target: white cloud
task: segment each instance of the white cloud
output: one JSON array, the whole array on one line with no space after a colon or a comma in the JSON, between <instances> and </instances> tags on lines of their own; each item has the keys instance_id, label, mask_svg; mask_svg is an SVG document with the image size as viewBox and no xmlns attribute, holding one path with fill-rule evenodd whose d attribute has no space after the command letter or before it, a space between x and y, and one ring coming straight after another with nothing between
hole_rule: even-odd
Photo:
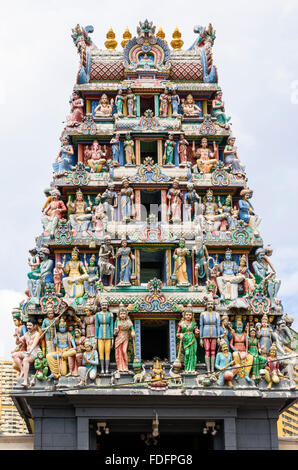
<instances>
[{"instance_id":1,"label":"white cloud","mask_svg":"<svg viewBox=\"0 0 298 470\"><path fill-rule=\"evenodd\" d=\"M23 300L25 296L21 293L13 290L0 290L1 319L0 338L0 357L7 360L11 360L11 352L14 348L15 344L13 336L15 327L12 318L11 312L14 307L18 307L19 303Z\"/></svg>"}]
</instances>

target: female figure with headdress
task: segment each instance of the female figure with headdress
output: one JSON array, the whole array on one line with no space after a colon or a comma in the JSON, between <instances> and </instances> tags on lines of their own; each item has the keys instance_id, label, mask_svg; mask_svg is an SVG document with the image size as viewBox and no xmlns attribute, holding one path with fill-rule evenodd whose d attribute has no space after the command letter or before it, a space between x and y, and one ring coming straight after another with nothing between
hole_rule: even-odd
<instances>
[{"instance_id":1,"label":"female figure with headdress","mask_svg":"<svg viewBox=\"0 0 298 470\"><path fill-rule=\"evenodd\" d=\"M225 113L225 108L224 103L222 100L222 96L223 96L221 91L219 91L218 93L217 91L215 98L212 102L212 117L216 118L219 125L223 127L228 128L228 124L231 119L231 117L227 117Z\"/></svg>"},{"instance_id":2,"label":"female figure with headdress","mask_svg":"<svg viewBox=\"0 0 298 470\"><path fill-rule=\"evenodd\" d=\"M127 95L127 112L128 117L135 117L136 113L136 95L132 92L131 88L128 88Z\"/></svg>"},{"instance_id":3,"label":"female figure with headdress","mask_svg":"<svg viewBox=\"0 0 298 470\"><path fill-rule=\"evenodd\" d=\"M245 296L247 296L253 294L255 287L256 284L254 275L251 273L248 267L247 263L247 259L245 255L244 255L240 258L239 265L239 274L242 274L245 278L243 282L244 292Z\"/></svg>"},{"instance_id":4,"label":"female figure with headdress","mask_svg":"<svg viewBox=\"0 0 298 470\"><path fill-rule=\"evenodd\" d=\"M248 342L248 353L252 355L253 356L252 377L253 380L260 380L260 370L263 369L266 362L266 357L263 356L259 354L260 346L259 341L256 334L256 329L252 327L249 331Z\"/></svg>"},{"instance_id":5,"label":"female figure with headdress","mask_svg":"<svg viewBox=\"0 0 298 470\"><path fill-rule=\"evenodd\" d=\"M237 147L235 147L235 140L237 140L233 137L230 137L224 150L224 154L225 164L231 166L232 170L232 173L240 176L244 176L245 174L245 168L241 163L237 153Z\"/></svg>"},{"instance_id":6,"label":"female figure with headdress","mask_svg":"<svg viewBox=\"0 0 298 470\"><path fill-rule=\"evenodd\" d=\"M117 109L117 113L119 117L122 117L123 115L123 107L125 99L125 98L123 95L122 89L120 88L116 97L115 102Z\"/></svg>"},{"instance_id":7,"label":"female figure with headdress","mask_svg":"<svg viewBox=\"0 0 298 470\"><path fill-rule=\"evenodd\" d=\"M93 344L89 340L85 340L84 347L85 347L85 351L82 358L82 366L78 367L78 372L81 378L81 380L77 386L82 386L87 384L87 379L89 378L93 381L96 379L97 369L99 362L98 353L96 349L93 349Z\"/></svg>"},{"instance_id":8,"label":"female figure with headdress","mask_svg":"<svg viewBox=\"0 0 298 470\"><path fill-rule=\"evenodd\" d=\"M101 97L98 104L95 109L94 111L94 115L96 116L100 116L107 117L112 116L113 106L113 104L114 102L112 98L109 103L109 101L108 96L104 93Z\"/></svg>"},{"instance_id":9,"label":"female figure with headdress","mask_svg":"<svg viewBox=\"0 0 298 470\"><path fill-rule=\"evenodd\" d=\"M188 286L190 285L187 272L187 267L186 258L191 256L190 255L190 251L185 247L185 239L181 238L179 243L179 247L175 249L173 256L174 261L175 259L174 268L174 275L176 276L177 280L177 285L180 286Z\"/></svg>"},{"instance_id":10,"label":"female figure with headdress","mask_svg":"<svg viewBox=\"0 0 298 470\"><path fill-rule=\"evenodd\" d=\"M68 261L64 267L64 273L67 275L62 280L65 292L65 297L72 298L76 298L84 296L84 281L88 280L89 276L88 277L87 271L83 263L79 259L79 250L75 246L72 252L70 261Z\"/></svg>"},{"instance_id":11,"label":"female figure with headdress","mask_svg":"<svg viewBox=\"0 0 298 470\"><path fill-rule=\"evenodd\" d=\"M192 310L191 305L188 305L186 310L182 313L182 319L178 325L177 332L177 336L180 340L182 344L183 348L184 358L184 364L185 372L195 372L196 368L197 360L197 338L199 334L199 330L197 324L194 320L194 315Z\"/></svg>"},{"instance_id":12,"label":"female figure with headdress","mask_svg":"<svg viewBox=\"0 0 298 470\"><path fill-rule=\"evenodd\" d=\"M259 231L257 229L261 221L261 218L255 214L254 209L252 205L249 201L253 195L253 191L248 188L244 188L240 193L241 199L238 204L240 211L239 216L240 220L242 220L253 230L255 235L259 235Z\"/></svg>"},{"instance_id":13,"label":"female figure with headdress","mask_svg":"<svg viewBox=\"0 0 298 470\"><path fill-rule=\"evenodd\" d=\"M126 136L124 143L125 157L126 161L126 165L131 165L135 164L135 160L134 147L134 142L129 133L127 133Z\"/></svg>"},{"instance_id":14,"label":"female figure with headdress","mask_svg":"<svg viewBox=\"0 0 298 470\"><path fill-rule=\"evenodd\" d=\"M71 127L76 126L78 126L83 119L84 115L83 109L84 107L84 101L81 97L80 93L76 91L74 91L72 96L71 107L71 112L69 116L67 118L67 126Z\"/></svg>"},{"instance_id":15,"label":"female figure with headdress","mask_svg":"<svg viewBox=\"0 0 298 470\"><path fill-rule=\"evenodd\" d=\"M120 147L120 141L119 134L116 133L114 137L111 139L110 143L112 147L112 149L113 161L119 163Z\"/></svg>"},{"instance_id":16,"label":"female figure with headdress","mask_svg":"<svg viewBox=\"0 0 298 470\"><path fill-rule=\"evenodd\" d=\"M71 201L71 197L70 195L67 203L67 207L70 213L69 220L72 230L76 236L88 236L87 230L89 225L92 218L91 209L84 200L84 197L82 192L79 188L76 192L76 194L74 202Z\"/></svg>"},{"instance_id":17,"label":"female figure with headdress","mask_svg":"<svg viewBox=\"0 0 298 470\"><path fill-rule=\"evenodd\" d=\"M187 162L187 147L189 144L187 140L185 139L183 134L181 134L180 137L180 139L178 143L177 149L179 156L179 165L181 166L185 166Z\"/></svg>"},{"instance_id":18,"label":"female figure with headdress","mask_svg":"<svg viewBox=\"0 0 298 470\"><path fill-rule=\"evenodd\" d=\"M131 277L132 273L133 261L135 257L132 253L132 252L131 248L127 246L127 242L125 237L121 241L121 246L118 250L116 255L116 259L120 257L120 281L118 285L124 285L128 286L131 285Z\"/></svg>"},{"instance_id":19,"label":"female figure with headdress","mask_svg":"<svg viewBox=\"0 0 298 470\"><path fill-rule=\"evenodd\" d=\"M42 219L41 219L44 226L44 231L49 234L53 237L56 229L57 229L59 221L65 216L67 210L63 201L59 200L60 196L60 191L57 189L53 189L51 192L52 199L43 212Z\"/></svg>"},{"instance_id":20,"label":"female figure with headdress","mask_svg":"<svg viewBox=\"0 0 298 470\"><path fill-rule=\"evenodd\" d=\"M53 170L55 174L61 176L72 170L73 162L73 156L74 152L73 147L70 143L70 140L68 136L66 136L62 138L61 142L61 148L56 158L56 161L52 164Z\"/></svg>"},{"instance_id":21,"label":"female figure with headdress","mask_svg":"<svg viewBox=\"0 0 298 470\"><path fill-rule=\"evenodd\" d=\"M183 197L180 189L179 188L179 182L176 178L173 183L172 188L170 188L167 194L167 198L169 202L168 213L169 218L171 219L173 223L180 223L181 221L181 215L182 197Z\"/></svg>"},{"instance_id":22,"label":"female figure with headdress","mask_svg":"<svg viewBox=\"0 0 298 470\"><path fill-rule=\"evenodd\" d=\"M97 289L96 284L99 279L99 275L98 268L96 264L96 259L94 254L91 255L88 265L86 258L86 253L84 256L84 264L88 275L88 279L84 282L84 287L86 294L87 292L89 296L96 296L97 292Z\"/></svg>"},{"instance_id":23,"label":"female figure with headdress","mask_svg":"<svg viewBox=\"0 0 298 470\"><path fill-rule=\"evenodd\" d=\"M173 139L173 135L169 134L169 136L165 143L165 147L163 161L165 165L173 165L175 143Z\"/></svg>"},{"instance_id":24,"label":"female figure with headdress","mask_svg":"<svg viewBox=\"0 0 298 470\"><path fill-rule=\"evenodd\" d=\"M194 140L193 143L192 150L193 156L196 160L196 164L193 167L193 172L198 173L207 174L211 172L212 168L216 166L218 162L216 155L217 151L217 147L215 141L213 144L213 153L208 146L208 141L206 137L201 140L201 146L196 149Z\"/></svg>"},{"instance_id":25,"label":"female figure with headdress","mask_svg":"<svg viewBox=\"0 0 298 470\"><path fill-rule=\"evenodd\" d=\"M120 372L128 372L128 356L127 351L130 335L133 339L135 336L135 332L132 321L130 320L125 306L122 303L120 306L119 313L117 319L115 323L114 334L116 338L115 341L115 354L117 366L117 370Z\"/></svg>"},{"instance_id":26,"label":"female figure with headdress","mask_svg":"<svg viewBox=\"0 0 298 470\"><path fill-rule=\"evenodd\" d=\"M160 116L163 117L168 117L169 104L171 101L171 97L167 88L165 88L164 93L161 94L159 99L160 101Z\"/></svg>"},{"instance_id":27,"label":"female figure with headdress","mask_svg":"<svg viewBox=\"0 0 298 470\"><path fill-rule=\"evenodd\" d=\"M120 195L121 197L120 201L121 205L121 211L122 221L126 222L131 220L130 219L134 217L133 205L134 197L134 193L133 189L129 186L129 182L127 178L123 178L122 183L122 187Z\"/></svg>"}]
</instances>

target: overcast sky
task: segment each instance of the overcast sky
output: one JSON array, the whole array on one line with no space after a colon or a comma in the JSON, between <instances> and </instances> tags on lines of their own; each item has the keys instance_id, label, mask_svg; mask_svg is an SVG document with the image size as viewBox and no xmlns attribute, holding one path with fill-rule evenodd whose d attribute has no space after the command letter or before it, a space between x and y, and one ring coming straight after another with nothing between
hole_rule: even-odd
<instances>
[{"instance_id":1,"label":"overcast sky","mask_svg":"<svg viewBox=\"0 0 298 470\"><path fill-rule=\"evenodd\" d=\"M59 139L65 118L69 111L69 101L78 68L78 56L71 38L71 28L77 24L94 26L93 41L100 48L104 48L105 35L111 25L114 29L119 48L126 25L134 36L139 21L148 18L158 27L162 25L169 43L176 25L180 28L186 49L194 42L193 25L208 25L211 21L217 33L214 49L214 62L219 72L219 82L223 90L227 113L231 116L240 156L247 169L250 187L254 189L253 205L263 220L260 228L265 244L271 243L274 248L273 262L282 281L280 293L286 312L297 318L298 285L297 196L298 192L297 125L298 97L298 34L297 30L298 0L268 1L251 0L247 2L236 0L201 2L194 0L153 0L145 3L138 0L105 2L98 0L89 0L83 4L82 0L36 1L16 0L2 4L0 22L0 50L1 72L0 76L1 180L1 240L0 301L2 321L0 332L0 355L9 358L13 343L13 327L10 311L23 298L26 281L28 249L34 247L34 239L41 232L40 214L44 200L43 189L49 186L52 171L51 165L59 149Z\"/></svg>"}]
</instances>

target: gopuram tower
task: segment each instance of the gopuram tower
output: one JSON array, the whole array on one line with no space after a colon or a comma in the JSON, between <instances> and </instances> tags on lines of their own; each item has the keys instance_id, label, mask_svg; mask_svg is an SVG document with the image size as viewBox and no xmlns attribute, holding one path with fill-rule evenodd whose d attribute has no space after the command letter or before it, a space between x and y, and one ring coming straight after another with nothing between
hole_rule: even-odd
<instances>
[{"instance_id":1,"label":"gopuram tower","mask_svg":"<svg viewBox=\"0 0 298 470\"><path fill-rule=\"evenodd\" d=\"M292 341L291 318L284 311L278 295L280 281L271 261L272 249L263 242L260 232L260 218L253 209L253 192L246 178L245 166L231 130L231 120L224 102L212 53L215 36L213 27L196 26L194 43L186 50L177 27L169 44L162 30L147 20L140 22L135 37L126 29L118 50L113 29L108 32L104 50L97 48L92 39L93 27L77 25L71 32L80 62L66 123L61 135L61 147L53 163L53 174L42 209L42 230L29 254L26 298L12 313L16 329L16 347L12 357L21 377L13 392L14 401L35 437L35 449L98 449L111 453L116 444L118 452L148 448L190 451L213 449L277 449L277 421L279 413L297 399L294 376L296 356L286 352Z\"/></svg>"}]
</instances>

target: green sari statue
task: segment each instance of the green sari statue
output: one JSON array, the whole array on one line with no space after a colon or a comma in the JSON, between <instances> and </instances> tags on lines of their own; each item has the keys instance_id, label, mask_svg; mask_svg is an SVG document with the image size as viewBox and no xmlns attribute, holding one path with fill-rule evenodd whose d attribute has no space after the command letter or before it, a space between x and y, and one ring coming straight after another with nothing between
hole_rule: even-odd
<instances>
[{"instance_id":1,"label":"green sari statue","mask_svg":"<svg viewBox=\"0 0 298 470\"><path fill-rule=\"evenodd\" d=\"M187 310L184 312L182 321L179 323L177 331L177 337L180 338L180 342L179 353L183 346L184 360L184 366L185 372L195 372L196 368L197 360L197 339L199 332L197 325L193 318L193 314L192 310L190 306L188 306Z\"/></svg>"}]
</instances>

